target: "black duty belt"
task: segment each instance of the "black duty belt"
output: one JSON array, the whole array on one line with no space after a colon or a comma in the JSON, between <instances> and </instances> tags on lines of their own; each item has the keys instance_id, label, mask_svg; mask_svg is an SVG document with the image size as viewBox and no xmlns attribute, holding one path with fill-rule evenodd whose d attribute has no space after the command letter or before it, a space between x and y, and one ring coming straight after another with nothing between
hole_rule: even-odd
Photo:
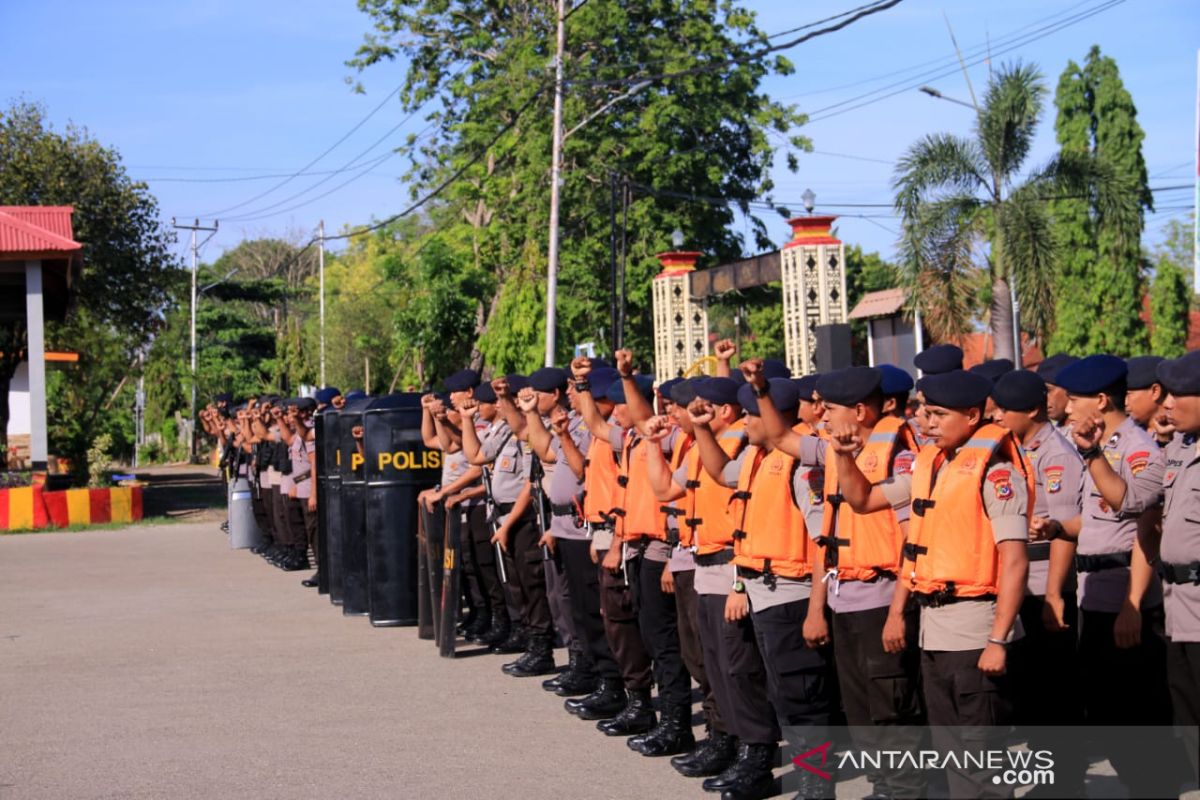
<instances>
[{"instance_id":1,"label":"black duty belt","mask_svg":"<svg viewBox=\"0 0 1200 800\"><path fill-rule=\"evenodd\" d=\"M1168 584L1200 586L1200 561L1195 561L1188 564L1172 563L1159 563L1157 569L1159 576Z\"/></svg>"},{"instance_id":2,"label":"black duty belt","mask_svg":"<svg viewBox=\"0 0 1200 800\"><path fill-rule=\"evenodd\" d=\"M1077 553L1075 557L1075 565L1078 572L1088 573L1129 567L1131 563L1132 551L1114 553L1085 555Z\"/></svg>"},{"instance_id":3,"label":"black duty belt","mask_svg":"<svg viewBox=\"0 0 1200 800\"><path fill-rule=\"evenodd\" d=\"M1027 553L1028 561L1035 562L1048 561L1050 557L1050 542L1034 542L1027 545Z\"/></svg>"},{"instance_id":4,"label":"black duty belt","mask_svg":"<svg viewBox=\"0 0 1200 800\"><path fill-rule=\"evenodd\" d=\"M575 513L575 507L573 503L560 504L550 503L551 512L555 516L573 516Z\"/></svg>"},{"instance_id":5,"label":"black duty belt","mask_svg":"<svg viewBox=\"0 0 1200 800\"><path fill-rule=\"evenodd\" d=\"M966 597L955 595L953 587L951 586L946 589L931 593L923 593L913 592L912 596L917 604L923 607L930 607L934 608L961 602L987 602L996 600L996 594L989 594Z\"/></svg>"},{"instance_id":6,"label":"black duty belt","mask_svg":"<svg viewBox=\"0 0 1200 800\"><path fill-rule=\"evenodd\" d=\"M588 523L593 531L612 531L616 526L612 520L606 520L604 521L591 521Z\"/></svg>"},{"instance_id":7,"label":"black duty belt","mask_svg":"<svg viewBox=\"0 0 1200 800\"><path fill-rule=\"evenodd\" d=\"M725 565L731 562L734 557L734 552L732 548L727 548L713 553L695 555L695 562L698 567L708 567Z\"/></svg>"}]
</instances>

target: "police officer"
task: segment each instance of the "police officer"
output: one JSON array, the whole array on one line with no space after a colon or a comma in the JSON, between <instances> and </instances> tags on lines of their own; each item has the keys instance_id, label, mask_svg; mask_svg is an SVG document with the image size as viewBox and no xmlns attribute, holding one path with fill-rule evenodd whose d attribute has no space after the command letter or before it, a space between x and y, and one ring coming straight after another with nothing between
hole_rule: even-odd
<instances>
[{"instance_id":1,"label":"police officer","mask_svg":"<svg viewBox=\"0 0 1200 800\"><path fill-rule=\"evenodd\" d=\"M1056 354L1048 357L1039 364L1035 371L1044 381L1047 387L1047 413L1050 421L1057 431L1069 438L1070 434L1067 416L1067 392L1057 384L1057 376L1064 368L1078 361L1077 357L1066 354Z\"/></svg>"},{"instance_id":2,"label":"police officer","mask_svg":"<svg viewBox=\"0 0 1200 800\"><path fill-rule=\"evenodd\" d=\"M907 412L910 393L914 387L914 381L907 371L890 364L878 364L876 368L880 370L881 374L880 390L883 396L883 415L907 420Z\"/></svg>"},{"instance_id":3,"label":"police officer","mask_svg":"<svg viewBox=\"0 0 1200 800\"><path fill-rule=\"evenodd\" d=\"M1167 423L1165 412L1162 407L1165 397L1165 391L1157 377L1156 370L1165 359L1158 356L1140 356L1127 359L1126 364L1128 370L1127 379L1126 412L1135 423L1149 432L1161 448L1168 446L1174 437L1174 428Z\"/></svg>"},{"instance_id":4,"label":"police officer","mask_svg":"<svg viewBox=\"0 0 1200 800\"><path fill-rule=\"evenodd\" d=\"M914 365L924 376L941 374L963 368L963 350L954 344L938 344L925 349L914 357ZM919 447L931 443L932 439L927 433L928 422L924 409L924 397L918 383L916 389L917 409L910 422Z\"/></svg>"}]
</instances>

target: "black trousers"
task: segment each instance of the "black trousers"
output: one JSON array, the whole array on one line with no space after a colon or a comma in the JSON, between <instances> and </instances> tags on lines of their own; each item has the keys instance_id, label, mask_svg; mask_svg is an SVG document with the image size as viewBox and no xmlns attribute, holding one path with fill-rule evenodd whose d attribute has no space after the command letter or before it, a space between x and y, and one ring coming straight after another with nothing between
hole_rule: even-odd
<instances>
[{"instance_id":1,"label":"black trousers","mask_svg":"<svg viewBox=\"0 0 1200 800\"><path fill-rule=\"evenodd\" d=\"M778 605L752 612L752 623L766 673L767 693L785 737L793 746L800 747L825 741L826 730L836 706L834 683L831 666L832 653L830 648L811 649L806 645L802 633L803 622L808 612L808 599Z\"/></svg>"},{"instance_id":2,"label":"black trousers","mask_svg":"<svg viewBox=\"0 0 1200 800\"><path fill-rule=\"evenodd\" d=\"M600 590L597 570L590 557L590 540L556 539L557 549L568 590L572 618L579 645L583 647L597 674L605 678L618 679L621 674L605 634L604 622L601 612Z\"/></svg>"},{"instance_id":3,"label":"black trousers","mask_svg":"<svg viewBox=\"0 0 1200 800\"><path fill-rule=\"evenodd\" d=\"M638 623L646 649L651 659L655 681L658 686L659 697L664 707L690 705L691 679L683 662L678 631L677 614L674 597L662 591L661 578L667 562L650 561L640 554L628 560L626 567L632 588Z\"/></svg>"},{"instance_id":4,"label":"black trousers","mask_svg":"<svg viewBox=\"0 0 1200 800\"><path fill-rule=\"evenodd\" d=\"M683 661L686 668L699 687L702 695L702 709L707 725L718 732L729 732L722 719L721 714L706 667L706 659L699 627L699 597L694 589L696 570L685 570L673 573L673 578L678 630Z\"/></svg>"},{"instance_id":5,"label":"black trousers","mask_svg":"<svg viewBox=\"0 0 1200 800\"><path fill-rule=\"evenodd\" d=\"M288 543L294 548L303 548L307 553L308 539L303 507L307 505L307 500L302 501L297 498L293 498L282 494L281 499L284 505L286 521L289 533Z\"/></svg>"},{"instance_id":6,"label":"black trousers","mask_svg":"<svg viewBox=\"0 0 1200 800\"><path fill-rule=\"evenodd\" d=\"M472 552L472 560L482 591L493 614L508 616L504 585L500 581L496 559L496 548L491 542L492 531L487 521L487 512L485 504L468 507L469 548Z\"/></svg>"},{"instance_id":7,"label":"black trousers","mask_svg":"<svg viewBox=\"0 0 1200 800\"><path fill-rule=\"evenodd\" d=\"M889 611L888 607L833 614L831 629L839 684L844 711L856 743L864 749L920 749L924 712L920 690L919 610L913 605L905 614L908 647L899 654L886 653L882 643L882 632ZM925 778L922 771L906 768L883 771L868 769L867 776L878 794L900 798L925 796Z\"/></svg>"},{"instance_id":8,"label":"black trousers","mask_svg":"<svg viewBox=\"0 0 1200 800\"><path fill-rule=\"evenodd\" d=\"M586 653L587 649L581 635L577 632L571 607L570 589L564 571L560 555L556 547L550 554L550 559L543 558L543 571L546 587L547 601L551 616L553 629L562 645L575 652Z\"/></svg>"},{"instance_id":9,"label":"black trousers","mask_svg":"<svg viewBox=\"0 0 1200 800\"><path fill-rule=\"evenodd\" d=\"M1175 726L1184 726L1182 741L1191 763L1194 775L1198 767L1197 761L1200 756L1200 744L1196 737L1197 726L1200 726L1200 642L1178 642L1169 640L1167 644L1167 678L1173 705Z\"/></svg>"},{"instance_id":10,"label":"black trousers","mask_svg":"<svg viewBox=\"0 0 1200 800\"><path fill-rule=\"evenodd\" d=\"M546 590L542 548L538 544L540 535L534 514L529 513L512 525L507 545L506 568L509 585L514 588L522 623L530 636L553 638L553 628Z\"/></svg>"},{"instance_id":11,"label":"black trousers","mask_svg":"<svg viewBox=\"0 0 1200 800\"><path fill-rule=\"evenodd\" d=\"M271 498L270 505L272 516L273 536L277 544L290 547L293 543L287 519L287 513L285 503L288 498L281 491L279 487L275 486L270 489Z\"/></svg>"},{"instance_id":12,"label":"black trousers","mask_svg":"<svg viewBox=\"0 0 1200 800\"><path fill-rule=\"evenodd\" d=\"M746 744L775 744L781 736L773 707L767 695L766 669L759 651L751 616L747 616L737 623L729 624L724 619L726 595L699 595L699 623L706 664L716 702L720 710L720 730L735 735Z\"/></svg>"},{"instance_id":13,"label":"black trousers","mask_svg":"<svg viewBox=\"0 0 1200 800\"><path fill-rule=\"evenodd\" d=\"M598 563L595 567L598 576L605 635L627 690L632 691L649 691L653 684L652 663L638 625L638 618L631 590L622 571L610 572ZM597 552L599 562L603 562L606 550Z\"/></svg>"},{"instance_id":14,"label":"black trousers","mask_svg":"<svg viewBox=\"0 0 1200 800\"><path fill-rule=\"evenodd\" d=\"M251 482L252 490L252 498L251 502L252 512L259 530L269 545L273 540L266 503L267 491L262 489L254 478Z\"/></svg>"},{"instance_id":15,"label":"black trousers","mask_svg":"<svg viewBox=\"0 0 1200 800\"><path fill-rule=\"evenodd\" d=\"M1007 675L991 676L985 674L976 666L983 649L966 651L921 651L921 676L934 748L942 752L953 751L1004 749L1003 731L1011 719L1011 681ZM1012 788L992 783L997 770L977 769L971 764L955 765L951 763L945 771L950 797L1012 797Z\"/></svg>"}]
</instances>

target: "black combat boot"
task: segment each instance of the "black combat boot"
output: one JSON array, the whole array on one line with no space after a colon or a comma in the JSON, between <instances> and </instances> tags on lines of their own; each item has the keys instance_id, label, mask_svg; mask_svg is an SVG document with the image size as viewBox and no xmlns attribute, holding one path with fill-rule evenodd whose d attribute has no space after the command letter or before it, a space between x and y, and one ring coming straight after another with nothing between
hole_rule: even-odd
<instances>
[{"instance_id":1,"label":"black combat boot","mask_svg":"<svg viewBox=\"0 0 1200 800\"><path fill-rule=\"evenodd\" d=\"M797 794L794 796L794 800L831 800L835 797L836 775L828 780L807 770L797 770L798 776ZM740 800L740 795L730 800ZM726 798L726 792L721 797Z\"/></svg>"},{"instance_id":2,"label":"black combat boot","mask_svg":"<svg viewBox=\"0 0 1200 800\"><path fill-rule=\"evenodd\" d=\"M555 669L552 647L552 637L548 635L531 636L529 640L529 648L523 657L501 668L505 673L514 677L533 677L552 673Z\"/></svg>"},{"instance_id":3,"label":"black combat boot","mask_svg":"<svg viewBox=\"0 0 1200 800\"><path fill-rule=\"evenodd\" d=\"M722 800L738 800L765 797L771 793L774 784L773 769L777 745L771 744L743 744L739 747L737 760L727 769L719 775L705 780L702 786L705 791L722 792Z\"/></svg>"},{"instance_id":4,"label":"black combat boot","mask_svg":"<svg viewBox=\"0 0 1200 800\"><path fill-rule=\"evenodd\" d=\"M735 761L737 753L737 739L730 734L709 729L708 734L691 753L670 759L672 766L684 777L706 777L719 775Z\"/></svg>"},{"instance_id":5,"label":"black combat boot","mask_svg":"<svg viewBox=\"0 0 1200 800\"><path fill-rule=\"evenodd\" d=\"M585 697L569 699L564 702L564 707L567 712L583 719L594 720L600 719L607 720L617 715L625 706L625 694L622 681L616 678L600 678L596 689Z\"/></svg>"},{"instance_id":6,"label":"black combat boot","mask_svg":"<svg viewBox=\"0 0 1200 800\"><path fill-rule=\"evenodd\" d=\"M522 626L519 624L511 627L507 638L496 644L490 647L491 653L504 654L512 654L525 652L527 645L527 638Z\"/></svg>"},{"instance_id":7,"label":"black combat boot","mask_svg":"<svg viewBox=\"0 0 1200 800\"><path fill-rule=\"evenodd\" d=\"M648 757L660 757L688 752L696 746L691 724L691 704L668 705L662 709L658 725L643 737L636 737L626 742L630 748Z\"/></svg>"},{"instance_id":8,"label":"black combat boot","mask_svg":"<svg viewBox=\"0 0 1200 800\"><path fill-rule=\"evenodd\" d=\"M579 666L581 658L581 653L576 649L573 648L568 651L569 659L567 667L555 677L546 680L542 682L542 688L546 691L553 692L557 690L562 683L564 678L579 670Z\"/></svg>"},{"instance_id":9,"label":"black combat boot","mask_svg":"<svg viewBox=\"0 0 1200 800\"><path fill-rule=\"evenodd\" d=\"M510 635L511 631L510 622L506 610L499 612L493 612L491 626L488 632L479 637L478 643L489 648L502 643L506 641Z\"/></svg>"},{"instance_id":10,"label":"black combat boot","mask_svg":"<svg viewBox=\"0 0 1200 800\"><path fill-rule=\"evenodd\" d=\"M282 567L286 571L299 571L311 569L311 565L308 558L307 547L301 546L293 548L290 555Z\"/></svg>"},{"instance_id":11,"label":"black combat boot","mask_svg":"<svg viewBox=\"0 0 1200 800\"><path fill-rule=\"evenodd\" d=\"M484 608L476 611L473 621L466 628L464 632L464 637L467 642L472 643L479 643L482 639L491 629L493 624L492 615L489 609Z\"/></svg>"},{"instance_id":12,"label":"black combat boot","mask_svg":"<svg viewBox=\"0 0 1200 800\"><path fill-rule=\"evenodd\" d=\"M599 722L596 728L608 736L633 736L650 731L655 727L656 719L649 690L628 690L625 707L613 718Z\"/></svg>"},{"instance_id":13,"label":"black combat boot","mask_svg":"<svg viewBox=\"0 0 1200 800\"><path fill-rule=\"evenodd\" d=\"M319 586L320 580L320 576L319 572L312 575L312 576L301 581L301 585L307 588L314 588Z\"/></svg>"}]
</instances>

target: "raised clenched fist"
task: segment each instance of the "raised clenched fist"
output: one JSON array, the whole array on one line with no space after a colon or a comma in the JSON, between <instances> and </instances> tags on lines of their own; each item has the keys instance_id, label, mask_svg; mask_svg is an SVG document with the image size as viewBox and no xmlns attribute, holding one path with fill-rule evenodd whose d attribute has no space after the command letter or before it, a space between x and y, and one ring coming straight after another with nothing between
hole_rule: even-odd
<instances>
[{"instance_id":1,"label":"raised clenched fist","mask_svg":"<svg viewBox=\"0 0 1200 800\"><path fill-rule=\"evenodd\" d=\"M627 349L621 349L614 352L615 364L615 368L622 377L628 377L633 375L633 355L631 351Z\"/></svg>"},{"instance_id":2,"label":"raised clenched fist","mask_svg":"<svg viewBox=\"0 0 1200 800\"><path fill-rule=\"evenodd\" d=\"M479 410L479 402L475 398L471 397L463 400L459 405L459 412L468 420L474 420Z\"/></svg>"},{"instance_id":3,"label":"raised clenched fist","mask_svg":"<svg viewBox=\"0 0 1200 800\"><path fill-rule=\"evenodd\" d=\"M756 388L761 389L767 385L767 379L765 375L763 358L752 358L742 362L739 367L747 382Z\"/></svg>"},{"instance_id":4,"label":"raised clenched fist","mask_svg":"<svg viewBox=\"0 0 1200 800\"><path fill-rule=\"evenodd\" d=\"M585 356L579 356L572 360L570 366L573 377L577 380L585 380L592 370L591 359Z\"/></svg>"},{"instance_id":5,"label":"raised clenched fist","mask_svg":"<svg viewBox=\"0 0 1200 800\"><path fill-rule=\"evenodd\" d=\"M688 405L688 413L693 425L708 425L715 417L715 411L711 403L701 398L697 397Z\"/></svg>"},{"instance_id":6,"label":"raised clenched fist","mask_svg":"<svg viewBox=\"0 0 1200 800\"><path fill-rule=\"evenodd\" d=\"M647 438L653 441L661 441L669 437L673 431L673 423L671 419L664 415L653 417L647 421L645 426Z\"/></svg>"},{"instance_id":7,"label":"raised clenched fist","mask_svg":"<svg viewBox=\"0 0 1200 800\"><path fill-rule=\"evenodd\" d=\"M556 406L550 416L550 421L555 433L561 436L566 434L569 426L570 418L568 412L560 406Z\"/></svg>"},{"instance_id":8,"label":"raised clenched fist","mask_svg":"<svg viewBox=\"0 0 1200 800\"><path fill-rule=\"evenodd\" d=\"M422 408L427 410L431 409L434 404L438 402L438 399L436 395L432 393L423 394L420 401Z\"/></svg>"},{"instance_id":9,"label":"raised clenched fist","mask_svg":"<svg viewBox=\"0 0 1200 800\"><path fill-rule=\"evenodd\" d=\"M516 398L517 405L522 412L532 412L536 410L537 406L537 396L535 391L531 387L527 387L520 390Z\"/></svg>"},{"instance_id":10,"label":"raised clenched fist","mask_svg":"<svg viewBox=\"0 0 1200 800\"><path fill-rule=\"evenodd\" d=\"M1097 414L1084 419L1073 421L1072 436L1077 448L1081 450L1087 450L1099 446L1104 432L1104 422L1102 417Z\"/></svg>"},{"instance_id":11,"label":"raised clenched fist","mask_svg":"<svg viewBox=\"0 0 1200 800\"><path fill-rule=\"evenodd\" d=\"M846 425L840 425L830 430L830 444L836 454L854 456L862 447L862 439L856 426Z\"/></svg>"},{"instance_id":12,"label":"raised clenched fist","mask_svg":"<svg viewBox=\"0 0 1200 800\"><path fill-rule=\"evenodd\" d=\"M491 383L492 388L498 398L506 398L510 397L510 388L507 379L502 377L494 380Z\"/></svg>"},{"instance_id":13,"label":"raised clenched fist","mask_svg":"<svg viewBox=\"0 0 1200 800\"><path fill-rule=\"evenodd\" d=\"M714 347L714 353L717 359L728 362L733 359L737 352L736 346L732 340L728 339L721 339Z\"/></svg>"}]
</instances>

